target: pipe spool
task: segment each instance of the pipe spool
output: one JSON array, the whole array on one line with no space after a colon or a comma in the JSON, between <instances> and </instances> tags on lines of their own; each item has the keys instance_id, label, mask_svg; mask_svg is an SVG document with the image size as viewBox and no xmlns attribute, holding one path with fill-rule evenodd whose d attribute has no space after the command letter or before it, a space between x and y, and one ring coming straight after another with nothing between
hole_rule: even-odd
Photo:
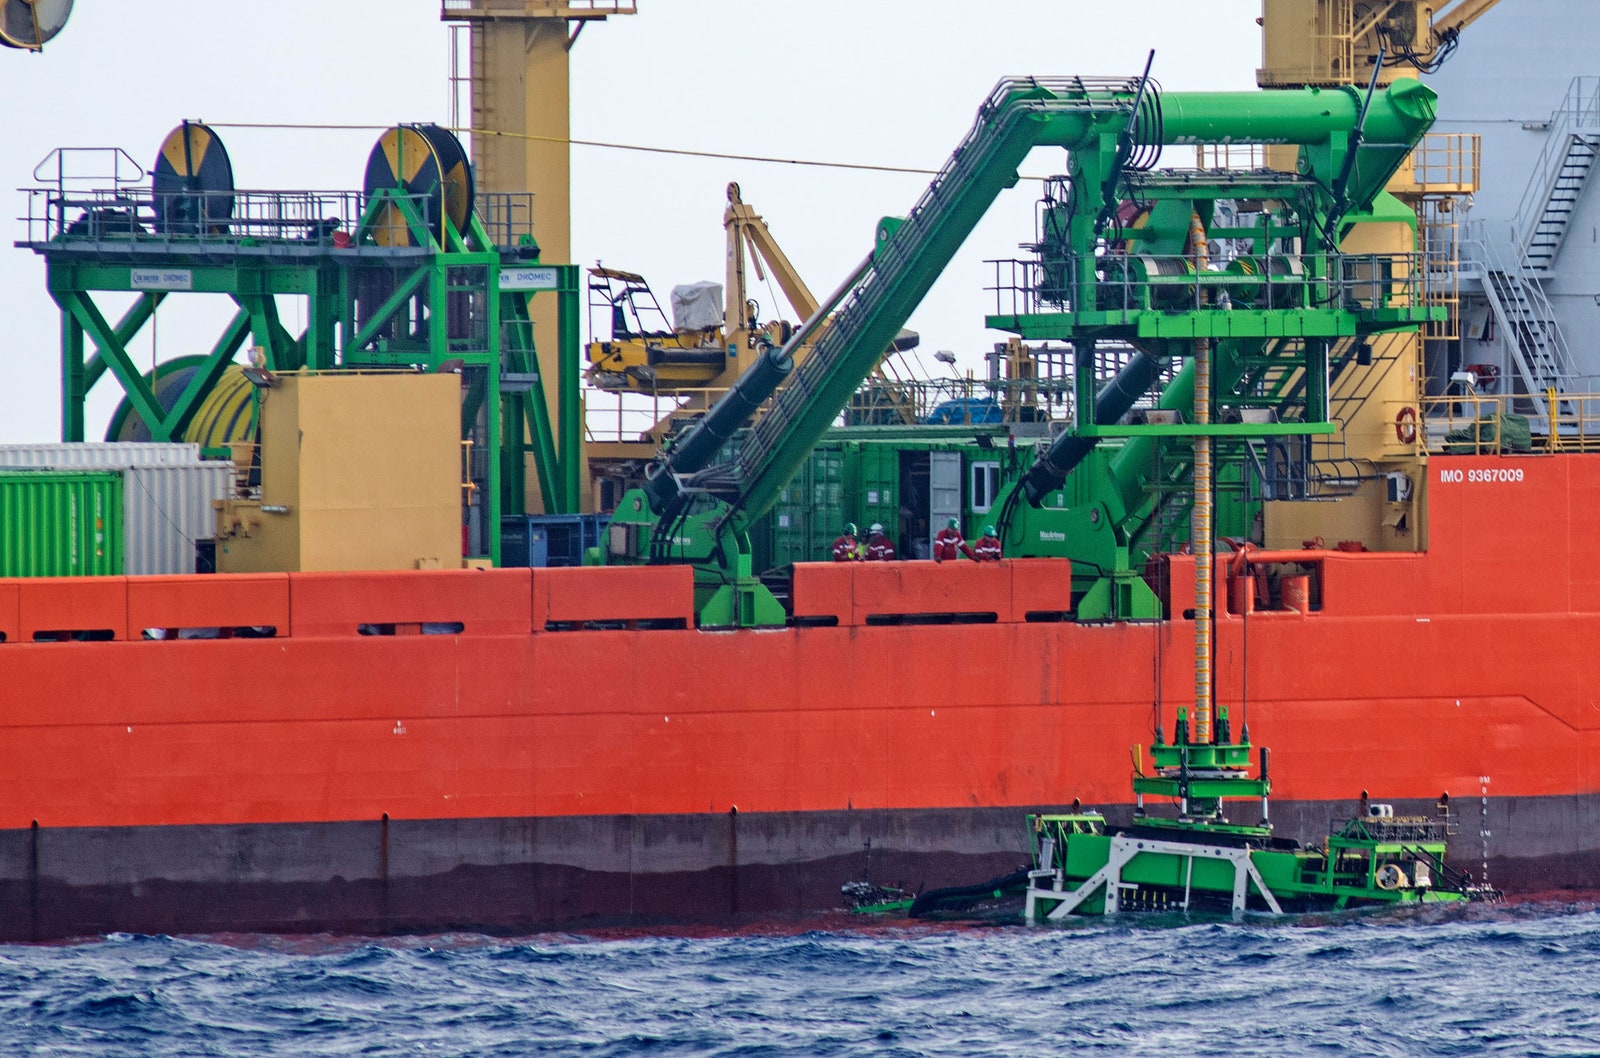
<instances>
[{"instance_id":1,"label":"pipe spool","mask_svg":"<svg viewBox=\"0 0 1600 1058\"><path fill-rule=\"evenodd\" d=\"M72 12L73 0L3 0L0 4L0 44L9 47L36 51L60 32Z\"/></svg>"},{"instance_id":2,"label":"pipe spool","mask_svg":"<svg viewBox=\"0 0 1600 1058\"><path fill-rule=\"evenodd\" d=\"M447 218L458 232L465 231L475 203L475 183L471 164L458 138L448 130L432 124L405 124L390 128L382 134L369 155L362 189L369 198L381 190L396 190L404 194L421 197L422 215L436 241L444 243L443 218ZM415 239L398 207L386 203L373 218L369 229L377 245L394 247L415 245Z\"/></svg>"},{"instance_id":3,"label":"pipe spool","mask_svg":"<svg viewBox=\"0 0 1600 1058\"><path fill-rule=\"evenodd\" d=\"M201 123L185 121L167 135L163 141L152 169L153 206L156 231L167 234L225 234L233 214L235 183L230 158L221 140L212 129Z\"/></svg>"}]
</instances>

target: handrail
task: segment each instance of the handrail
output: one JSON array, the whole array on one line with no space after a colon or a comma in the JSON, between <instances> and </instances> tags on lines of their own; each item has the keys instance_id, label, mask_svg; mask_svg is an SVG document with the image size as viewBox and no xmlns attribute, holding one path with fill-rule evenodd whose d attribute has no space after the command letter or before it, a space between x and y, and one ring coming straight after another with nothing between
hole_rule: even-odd
<instances>
[{"instance_id":1,"label":"handrail","mask_svg":"<svg viewBox=\"0 0 1600 1058\"><path fill-rule=\"evenodd\" d=\"M1577 376L1573 358L1538 277L1529 266L1525 255L1519 254L1515 263L1509 267L1487 234L1483 221L1469 221L1464 242L1471 250L1470 254L1485 265L1484 287L1486 294L1508 317L1516 333L1508 336L1515 360L1531 393L1541 393L1553 383L1559 384ZM1550 362L1548 372L1538 372L1528 358L1522 339L1525 333L1530 340L1543 337ZM1500 298L1494 279L1496 273L1509 278L1526 299L1527 304Z\"/></svg>"},{"instance_id":2,"label":"handrail","mask_svg":"<svg viewBox=\"0 0 1600 1058\"><path fill-rule=\"evenodd\" d=\"M279 190L182 191L158 196L147 184L128 183L80 190L58 183L21 189L27 200L26 215L18 218L25 226L24 245L93 248L110 242L120 251L194 253L230 248L270 254L332 244L334 231L356 232L368 203L368 196L359 191L307 189ZM474 214L495 247L511 247L532 228L532 195L527 193L479 193ZM388 192L393 199L408 199L422 217L430 215L435 195ZM158 202L169 221L164 231L158 220ZM345 252L372 252L356 243Z\"/></svg>"},{"instance_id":3,"label":"handrail","mask_svg":"<svg viewBox=\"0 0 1600 1058\"><path fill-rule=\"evenodd\" d=\"M1315 284L1317 296L1325 301L1368 309L1427 303L1440 270L1429 267L1434 252L1341 254L1338 270L1310 267L1310 258L1287 254L1248 257L1255 272L1224 267L1195 272L1193 256L1109 253L1094 260L1094 309L1099 311L1172 310L1231 312L1247 309L1273 310L1304 307L1306 287ZM1004 259L987 261L996 267L995 285L984 288L995 293L995 316L1016 316L1051 311L1057 306L1073 309L1072 292L1081 289L1078 260L1074 258L1060 262L1061 275L1046 279L1044 265L1037 259ZM1228 293L1227 302L1218 301L1218 291ZM1009 266L1009 283L1001 274Z\"/></svg>"},{"instance_id":4,"label":"handrail","mask_svg":"<svg viewBox=\"0 0 1600 1058\"><path fill-rule=\"evenodd\" d=\"M1431 395L1421 399L1421 436L1431 451L1470 449L1472 454L1496 454L1504 449L1503 416L1514 414L1514 403L1525 398L1519 394L1487 394L1475 392L1464 394ZM1543 395L1554 410L1546 429L1533 431L1533 451L1547 453L1600 451L1600 392L1556 392L1552 390Z\"/></svg>"},{"instance_id":5,"label":"handrail","mask_svg":"<svg viewBox=\"0 0 1600 1058\"><path fill-rule=\"evenodd\" d=\"M1553 192L1568 151L1571 137L1583 130L1600 136L1600 77L1581 76L1573 78L1562 101L1552 113L1543 145L1512 221L1513 229L1520 255L1525 257L1529 250L1545 203Z\"/></svg>"},{"instance_id":6,"label":"handrail","mask_svg":"<svg viewBox=\"0 0 1600 1058\"><path fill-rule=\"evenodd\" d=\"M856 391L839 418L844 425L892 425L906 422L900 412L908 407L916 423L938 425L989 425L1067 421L1071 398L1071 378L1065 375L1043 374L1034 378L984 378L975 376L898 380L891 383L871 381ZM674 388L670 391L612 391L595 388L585 389L585 429L590 442L657 444L672 416L681 409L684 422L727 393L727 387ZM764 408L753 415L752 423L761 421Z\"/></svg>"},{"instance_id":7,"label":"handrail","mask_svg":"<svg viewBox=\"0 0 1600 1058\"><path fill-rule=\"evenodd\" d=\"M132 184L144 179L147 174L141 164L120 147L87 147L83 148L54 148L33 168L33 179L42 185L53 181L58 192L63 191L68 183L109 180L115 185ZM91 172L69 172L69 161L76 159L92 159L97 160L110 158L109 171L95 170ZM130 171L124 174L124 162Z\"/></svg>"}]
</instances>

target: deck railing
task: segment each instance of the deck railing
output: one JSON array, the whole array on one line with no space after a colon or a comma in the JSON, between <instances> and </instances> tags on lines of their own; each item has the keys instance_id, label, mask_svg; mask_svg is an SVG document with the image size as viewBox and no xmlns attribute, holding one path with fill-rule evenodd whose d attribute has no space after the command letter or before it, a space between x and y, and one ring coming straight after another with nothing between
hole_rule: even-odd
<instances>
[{"instance_id":1,"label":"deck railing","mask_svg":"<svg viewBox=\"0 0 1600 1058\"><path fill-rule=\"evenodd\" d=\"M1432 396L1422 399L1422 438L1430 452L1454 454L1499 454L1512 449L1507 425L1517 403L1524 398L1512 395L1474 393L1469 394ZM1564 393L1557 395L1553 390L1544 395L1553 410L1549 429L1538 429L1531 436L1531 451L1543 453L1572 452L1600 452L1600 393Z\"/></svg>"}]
</instances>

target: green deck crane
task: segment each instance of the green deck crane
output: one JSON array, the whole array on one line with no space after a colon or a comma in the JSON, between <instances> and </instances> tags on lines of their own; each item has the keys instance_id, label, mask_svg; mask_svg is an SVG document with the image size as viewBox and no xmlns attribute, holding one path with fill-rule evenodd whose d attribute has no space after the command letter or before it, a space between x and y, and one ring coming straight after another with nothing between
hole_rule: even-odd
<instances>
[{"instance_id":1,"label":"green deck crane","mask_svg":"<svg viewBox=\"0 0 1600 1058\"><path fill-rule=\"evenodd\" d=\"M613 522L612 561L690 562L697 567L699 620L703 628L781 624L785 613L751 570L747 528L773 504L999 193L1017 182L1017 168L1036 146L1068 150L1073 204L1061 217L1050 282L1029 285L1048 302L991 326L1051 323L1060 337L1087 344L1116 337L1133 341L1145 354L1117 383L1096 395L1092 356L1078 357L1079 421L1011 491L1027 501L1006 497L1009 554L1073 554L1084 545L1113 573L1127 567L1126 545L1096 519L1088 534L1074 513L1044 507L1045 499L1100 437L1129 433L1120 419L1158 376L1153 366L1179 355L1196 341L1244 343L1219 350L1218 363L1229 373L1260 372L1260 347L1291 336L1295 365L1275 364L1274 380L1298 379L1304 411L1297 422L1207 427L1200 433L1327 433L1326 355L1332 339L1407 326L1428 318L1403 279L1386 272L1362 300L1337 246L1348 221L1373 201L1432 121L1434 93L1416 81L1403 80L1378 93L1348 89L1223 93L1157 93L1144 78L1109 80L1072 77L1003 79L986 99L971 130L906 217L882 220L871 253L782 349L776 349L658 459L644 488L624 497ZM1163 144L1298 144L1297 174L1221 170L1181 174L1149 173ZM1253 241L1250 262L1228 273L1195 265L1186 238L1213 225L1216 200L1247 198L1276 204L1258 230L1233 234ZM1150 204L1148 230L1124 234L1123 243L1139 252L1108 252L1120 205ZM775 390L778 396L735 450L728 442ZM1195 436L1192 423L1138 429L1149 435ZM813 352L799 369L790 371L792 349L815 338ZM1111 616L1142 609L1140 599L1107 604ZM1033 528L1036 517L1070 523L1065 530Z\"/></svg>"}]
</instances>

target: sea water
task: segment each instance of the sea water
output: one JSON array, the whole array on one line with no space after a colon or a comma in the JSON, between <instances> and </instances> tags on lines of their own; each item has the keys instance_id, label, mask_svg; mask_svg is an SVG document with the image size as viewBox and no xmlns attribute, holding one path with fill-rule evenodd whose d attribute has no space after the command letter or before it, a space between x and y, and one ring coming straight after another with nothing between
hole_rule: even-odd
<instances>
[{"instance_id":1,"label":"sea water","mask_svg":"<svg viewBox=\"0 0 1600 1058\"><path fill-rule=\"evenodd\" d=\"M840 916L695 935L563 934L510 939L460 935L388 939L244 936L180 938L117 935L60 945L0 947L0 1053L8 1055L1029 1055L1093 1053L1115 1055L1583 1055L1600 1054L1600 914L1591 906L1536 904L1279 919L1086 921L1064 928L873 923Z\"/></svg>"}]
</instances>

